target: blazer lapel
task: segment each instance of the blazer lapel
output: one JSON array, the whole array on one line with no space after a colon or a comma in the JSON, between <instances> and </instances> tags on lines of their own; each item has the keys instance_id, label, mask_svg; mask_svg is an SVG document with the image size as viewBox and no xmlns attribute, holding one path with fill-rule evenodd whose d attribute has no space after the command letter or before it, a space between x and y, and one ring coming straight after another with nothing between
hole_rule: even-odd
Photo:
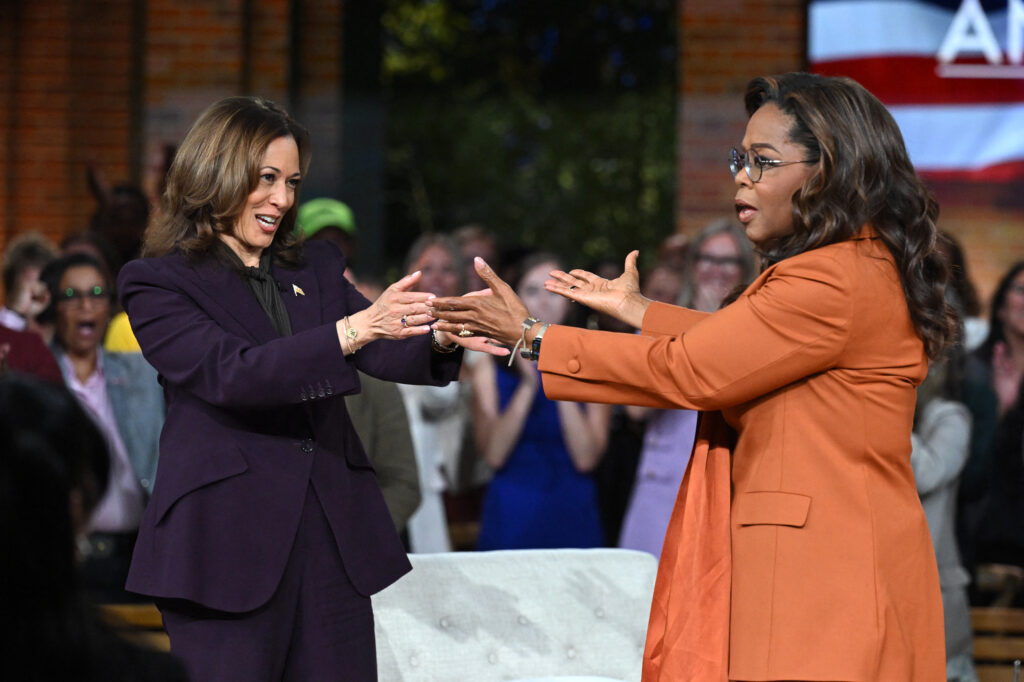
<instances>
[{"instance_id":1,"label":"blazer lapel","mask_svg":"<svg viewBox=\"0 0 1024 682\"><path fill-rule=\"evenodd\" d=\"M280 337L266 313L259 304L254 294L239 274L210 257L197 265L192 266L202 282L211 299L217 303L229 317L248 333L253 340L262 344Z\"/></svg>"}]
</instances>

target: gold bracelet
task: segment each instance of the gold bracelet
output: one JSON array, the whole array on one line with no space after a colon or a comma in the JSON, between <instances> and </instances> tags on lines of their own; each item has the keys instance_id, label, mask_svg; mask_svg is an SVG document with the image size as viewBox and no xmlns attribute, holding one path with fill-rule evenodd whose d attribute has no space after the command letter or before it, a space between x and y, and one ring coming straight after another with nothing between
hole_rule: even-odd
<instances>
[{"instance_id":1,"label":"gold bracelet","mask_svg":"<svg viewBox=\"0 0 1024 682\"><path fill-rule=\"evenodd\" d=\"M436 332L436 330L431 330L431 345L434 350L440 353L450 353L454 352L459 348L459 344L455 343L447 346L439 342Z\"/></svg>"},{"instance_id":2,"label":"gold bracelet","mask_svg":"<svg viewBox=\"0 0 1024 682\"><path fill-rule=\"evenodd\" d=\"M354 347L354 341L358 335L358 331L350 326L349 318L347 314L343 319L344 325L344 334L347 346L350 354L354 354L358 349Z\"/></svg>"}]
</instances>

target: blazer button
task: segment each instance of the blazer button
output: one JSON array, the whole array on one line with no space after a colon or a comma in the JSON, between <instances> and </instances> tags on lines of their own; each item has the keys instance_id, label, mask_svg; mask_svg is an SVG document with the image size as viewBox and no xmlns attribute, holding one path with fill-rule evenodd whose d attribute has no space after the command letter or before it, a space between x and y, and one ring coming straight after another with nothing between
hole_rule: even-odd
<instances>
[{"instance_id":1,"label":"blazer button","mask_svg":"<svg viewBox=\"0 0 1024 682\"><path fill-rule=\"evenodd\" d=\"M581 368L581 365L578 359L574 358L569 360L567 364L567 368L569 372L574 374L579 372Z\"/></svg>"},{"instance_id":2,"label":"blazer button","mask_svg":"<svg viewBox=\"0 0 1024 682\"><path fill-rule=\"evenodd\" d=\"M308 454L313 452L314 448L313 440L307 438L302 441L301 447L302 451Z\"/></svg>"}]
</instances>

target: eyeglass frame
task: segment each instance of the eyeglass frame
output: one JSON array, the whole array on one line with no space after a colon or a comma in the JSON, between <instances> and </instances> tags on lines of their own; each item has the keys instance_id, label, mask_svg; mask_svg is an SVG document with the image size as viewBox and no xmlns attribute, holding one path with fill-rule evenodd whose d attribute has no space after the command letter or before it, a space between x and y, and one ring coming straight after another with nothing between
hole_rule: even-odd
<instances>
[{"instance_id":1,"label":"eyeglass frame","mask_svg":"<svg viewBox=\"0 0 1024 682\"><path fill-rule=\"evenodd\" d=\"M712 254L698 253L694 262L698 264L703 263L711 267L723 267L741 269L743 262L741 258L736 256L719 256Z\"/></svg>"},{"instance_id":2,"label":"eyeglass frame","mask_svg":"<svg viewBox=\"0 0 1024 682\"><path fill-rule=\"evenodd\" d=\"M737 176L740 170L744 170L753 183L759 182L763 177L763 173L766 167L773 168L792 164L805 163L815 163L817 159L791 160L784 160L772 159L761 156L753 149L748 149L741 154L734 146L729 152L729 165L733 179ZM755 166L759 170L756 179L752 171ZM743 159L741 166L739 158Z\"/></svg>"},{"instance_id":3,"label":"eyeglass frame","mask_svg":"<svg viewBox=\"0 0 1024 682\"><path fill-rule=\"evenodd\" d=\"M78 307L84 306L85 301L105 302L109 304L111 300L111 294L106 288L100 285L96 285L89 291L81 291L68 286L62 290L57 298L57 303L66 303Z\"/></svg>"}]
</instances>

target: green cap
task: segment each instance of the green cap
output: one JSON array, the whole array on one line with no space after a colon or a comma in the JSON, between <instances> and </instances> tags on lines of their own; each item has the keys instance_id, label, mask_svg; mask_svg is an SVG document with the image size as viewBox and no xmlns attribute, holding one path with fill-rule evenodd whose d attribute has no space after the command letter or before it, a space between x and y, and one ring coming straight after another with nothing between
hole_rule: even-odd
<instances>
[{"instance_id":1,"label":"green cap","mask_svg":"<svg viewBox=\"0 0 1024 682\"><path fill-rule=\"evenodd\" d=\"M351 235L355 234L356 228L353 214L350 208L343 202L330 198L317 198L304 203L300 207L297 214L297 230L308 239L325 227L334 226Z\"/></svg>"}]
</instances>

